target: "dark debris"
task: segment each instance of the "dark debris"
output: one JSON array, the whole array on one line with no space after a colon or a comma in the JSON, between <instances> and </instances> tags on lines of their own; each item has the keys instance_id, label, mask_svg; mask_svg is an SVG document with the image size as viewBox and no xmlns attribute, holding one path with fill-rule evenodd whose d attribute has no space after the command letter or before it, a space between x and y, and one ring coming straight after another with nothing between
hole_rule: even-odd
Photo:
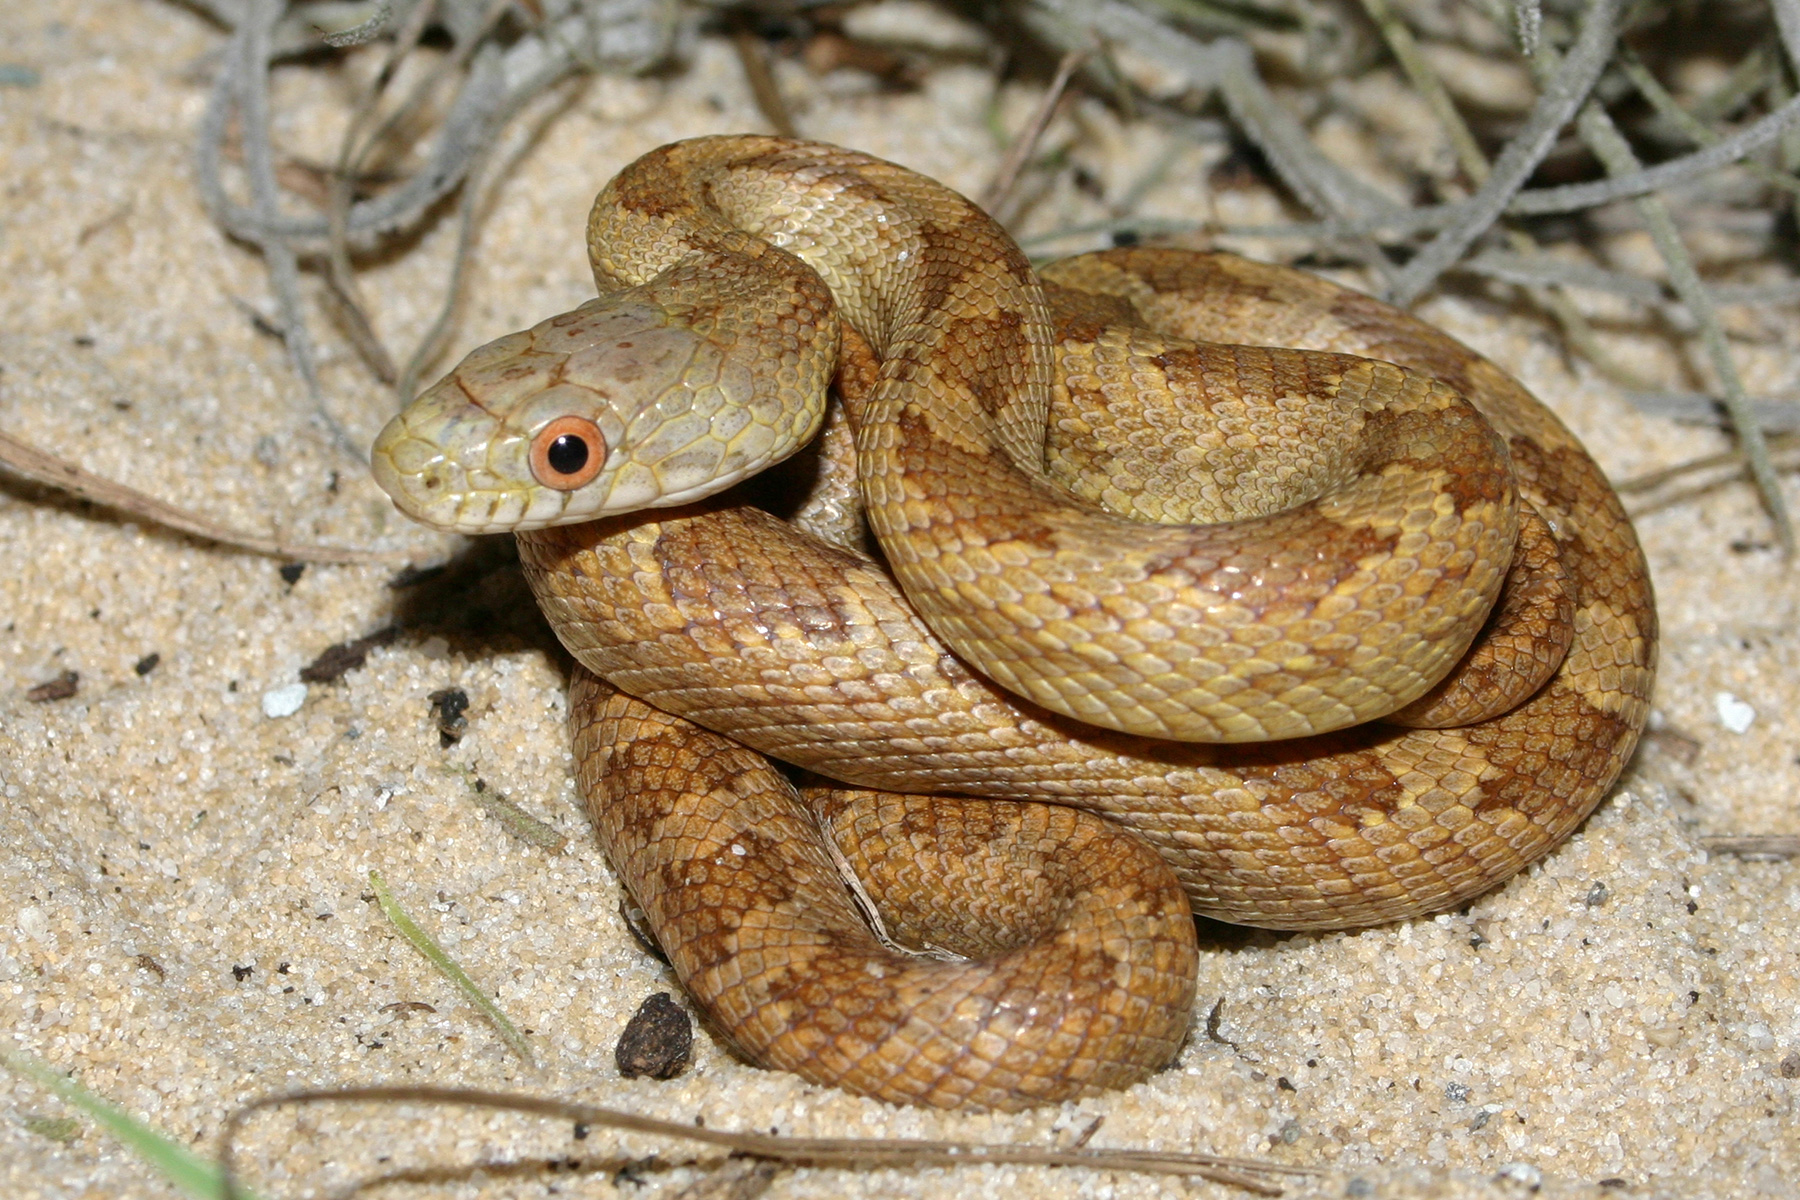
<instances>
[{"instance_id":1,"label":"dark debris","mask_svg":"<svg viewBox=\"0 0 1800 1200\"><path fill-rule=\"evenodd\" d=\"M693 1056L693 1033L691 1017L665 991L647 997L629 1021L616 1046L615 1057L619 1073L626 1078L645 1076L657 1079L671 1079L683 1073L691 1064Z\"/></svg>"},{"instance_id":2,"label":"dark debris","mask_svg":"<svg viewBox=\"0 0 1800 1200\"><path fill-rule=\"evenodd\" d=\"M430 693L428 699L432 707L442 747L447 748L457 742L467 730L468 722L465 714L471 703L467 694L462 688L443 688Z\"/></svg>"},{"instance_id":3,"label":"dark debris","mask_svg":"<svg viewBox=\"0 0 1800 1200\"><path fill-rule=\"evenodd\" d=\"M360 638L332 645L322 652L310 663L299 671L299 680L306 683L322 683L335 682L350 671L361 668L365 664L368 652L373 648L389 644L397 639L401 631L398 626L390 626Z\"/></svg>"},{"instance_id":4,"label":"dark debris","mask_svg":"<svg viewBox=\"0 0 1800 1200\"><path fill-rule=\"evenodd\" d=\"M30 702L43 703L64 700L77 695L80 677L79 673L73 670L65 670L54 678L30 688L25 695Z\"/></svg>"}]
</instances>

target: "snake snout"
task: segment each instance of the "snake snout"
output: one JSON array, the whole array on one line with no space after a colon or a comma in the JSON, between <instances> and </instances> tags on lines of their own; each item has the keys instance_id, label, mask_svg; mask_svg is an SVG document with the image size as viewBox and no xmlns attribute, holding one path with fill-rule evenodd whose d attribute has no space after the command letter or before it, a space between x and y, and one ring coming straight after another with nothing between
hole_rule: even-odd
<instances>
[{"instance_id":1,"label":"snake snout","mask_svg":"<svg viewBox=\"0 0 1800 1200\"><path fill-rule=\"evenodd\" d=\"M455 528L447 519L453 511L460 474L432 441L415 435L408 420L411 409L391 419L378 435L371 449L371 468L374 479L402 513L415 520L436 528Z\"/></svg>"}]
</instances>

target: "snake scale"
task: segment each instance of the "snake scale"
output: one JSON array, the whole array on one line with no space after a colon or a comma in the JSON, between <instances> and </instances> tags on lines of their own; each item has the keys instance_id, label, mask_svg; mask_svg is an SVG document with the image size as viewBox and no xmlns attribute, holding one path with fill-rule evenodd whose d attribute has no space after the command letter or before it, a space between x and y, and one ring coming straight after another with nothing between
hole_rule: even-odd
<instances>
[{"instance_id":1,"label":"snake scale","mask_svg":"<svg viewBox=\"0 0 1800 1200\"><path fill-rule=\"evenodd\" d=\"M587 234L600 299L476 350L382 431L375 476L407 515L443 530L516 532L529 583L579 668L570 690L578 775L606 849L690 993L748 1058L889 1101L1010 1109L1133 1083L1169 1062L1186 1034L1194 991L1195 913L1292 930L1376 923L1454 907L1541 857L1584 818L1622 770L1647 716L1656 623L1646 567L1619 500L1575 438L1515 381L1459 343L1404 313L1304 273L1217 254L1135 247L1073 258L1036 274L1006 234L968 200L907 169L823 144L741 135L673 143L629 165L597 198ZM811 773L800 792L764 755Z\"/></svg>"}]
</instances>

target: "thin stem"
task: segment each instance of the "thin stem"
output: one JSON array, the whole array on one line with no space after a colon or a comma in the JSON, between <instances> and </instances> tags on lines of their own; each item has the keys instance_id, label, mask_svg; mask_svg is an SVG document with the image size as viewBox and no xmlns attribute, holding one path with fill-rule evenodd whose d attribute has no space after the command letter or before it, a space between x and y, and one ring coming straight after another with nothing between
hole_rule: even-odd
<instances>
[{"instance_id":1,"label":"thin stem","mask_svg":"<svg viewBox=\"0 0 1800 1200\"><path fill-rule=\"evenodd\" d=\"M233 529L138 490L94 474L0 432L0 465L26 478L97 505L195 537L259 554L300 562L335 563L394 562L414 557L411 552L366 550L292 542L278 536L265 536Z\"/></svg>"},{"instance_id":2,"label":"thin stem","mask_svg":"<svg viewBox=\"0 0 1800 1200\"><path fill-rule=\"evenodd\" d=\"M649 1134L713 1146L749 1156L807 1165L857 1168L992 1165L1056 1166L1199 1177L1269 1196L1282 1194L1264 1175L1319 1176L1318 1168L1189 1152L1081 1147L1064 1149L1031 1146L897 1139L807 1138L717 1129L660 1119L631 1112L528 1095L429 1086L399 1087L372 1086L298 1092L258 1099L232 1112L221 1132L220 1168L226 1200L240 1200L244 1193L238 1181L236 1145L243 1123L257 1111L283 1105L374 1101L458 1105L540 1115L578 1124Z\"/></svg>"},{"instance_id":3,"label":"thin stem","mask_svg":"<svg viewBox=\"0 0 1800 1200\"><path fill-rule=\"evenodd\" d=\"M1785 555L1793 556L1796 538L1763 433L1752 410L1709 290L1703 284L1662 197L1644 196L1635 202L1667 267L1671 285L1696 320L1706 352L1721 385L1725 403L1757 487L1775 525L1776 537ZM1583 139L1609 172L1619 175L1639 168L1636 155L1602 108L1593 103L1585 106L1577 125Z\"/></svg>"},{"instance_id":4,"label":"thin stem","mask_svg":"<svg viewBox=\"0 0 1800 1200\"><path fill-rule=\"evenodd\" d=\"M750 27L747 12L736 15L732 25L732 41L747 83L757 107L777 135L790 138L798 137L797 126L768 61L767 48Z\"/></svg>"},{"instance_id":5,"label":"thin stem","mask_svg":"<svg viewBox=\"0 0 1800 1200\"><path fill-rule=\"evenodd\" d=\"M1011 200L1019 178L1025 166L1035 152L1056 110L1075 71L1086 62L1090 54L1089 50L1070 50L1064 54L1049 87L1040 99L1025 127L1013 140L993 179L979 201L981 207L1001 221L998 214Z\"/></svg>"},{"instance_id":6,"label":"thin stem","mask_svg":"<svg viewBox=\"0 0 1800 1200\"><path fill-rule=\"evenodd\" d=\"M1401 271L1389 289L1389 300L1403 308L1412 305L1507 208L1587 95L1609 57L1616 34L1616 19L1620 0L1590 0L1579 36L1563 64L1550 78L1521 131L1504 147L1486 182L1466 204L1457 221L1434 237Z\"/></svg>"},{"instance_id":7,"label":"thin stem","mask_svg":"<svg viewBox=\"0 0 1800 1200\"><path fill-rule=\"evenodd\" d=\"M1634 53L1627 49L1620 55L1619 66L1641 95L1667 120L1688 139L1702 147L1716 146L1722 140L1721 136L1681 107ZM1751 160L1741 164L1766 183L1794 194L1800 194L1800 179L1775 170L1762 163Z\"/></svg>"}]
</instances>

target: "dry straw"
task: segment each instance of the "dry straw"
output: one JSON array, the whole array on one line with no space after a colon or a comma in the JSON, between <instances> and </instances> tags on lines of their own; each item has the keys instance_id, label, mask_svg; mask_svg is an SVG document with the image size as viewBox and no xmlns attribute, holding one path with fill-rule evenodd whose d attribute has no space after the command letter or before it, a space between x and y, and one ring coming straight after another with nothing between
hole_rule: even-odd
<instances>
[{"instance_id":1,"label":"dry straw","mask_svg":"<svg viewBox=\"0 0 1800 1200\"><path fill-rule=\"evenodd\" d=\"M1370 53L1341 9L1279 0L1023 0L994 38L1002 48L1022 24L1124 112L1202 140L1233 137L1254 148L1309 221L1240 227L1120 215L1031 240L1027 248L1069 248L1094 237L1142 239L1195 233L1299 240L1303 254L1358 261L1390 301L1410 306L1455 272L1514 284L1555 318L1570 345L1650 412L1729 425L1785 551L1795 543L1764 429L1792 428L1800 408L1787 398L1749 397L1720 310L1735 305L1793 305L1800 296L1795 279L1738 286L1706 279L1664 194L1677 192L1687 213L1758 214L1775 226L1800 194L1800 97L1793 84L1800 53L1800 0L1717 4L1718 15L1768 32L1752 38L1724 82L1683 106L1660 77L1684 67L1681 47L1656 40L1682 6L1602 0L1542 6L1534 0L1474 0L1488 25L1472 33L1467 5L1360 0L1383 53ZM267 264L278 329L322 431L356 461L363 456L321 391L300 273L317 268L333 315L372 374L406 400L449 341L463 272L490 187L529 139L509 127L566 80L595 72L635 73L680 63L683 46L708 22L732 33L757 101L774 128L794 125L755 32L759 10L791 15L820 7L808 0L738 4L643 0L372 0L294 6L287 0L189 0L232 30L199 131L199 190L220 226L258 249ZM1461 178L1431 202L1403 203L1323 153L1297 112L1332 113L1336 80L1395 68L1435 115ZM374 42L382 62L346 127L322 210L307 212L281 186L268 80L273 64ZM376 333L355 275L358 257L432 221L439 202L457 192L458 245L435 319L412 350L397 356ZM1571 290L1607 292L1659 312L1697 339L1711 383L1701 394L1659 388L1605 352ZM1492 54L1503 41L1539 89L1520 119L1473 128L1432 66L1432 46ZM1567 213L1616 223L1627 204L1663 260L1660 278L1545 253L1527 219ZM1269 38L1308 39L1307 76L1278 95L1259 64ZM1571 138L1586 149L1598 179L1527 187L1554 149L1564 154ZM989 199L1008 201L1052 110L1047 106L1006 157ZM401 66L429 29L447 36L451 46L405 93L393 95ZM389 186L374 186L373 161L397 161L420 146L421 167ZM167 505L114 498L145 519L168 520ZM271 539L216 530L204 535L262 550ZM1311 51L1335 38L1353 49ZM0 462L17 462L12 446L0 444Z\"/></svg>"}]
</instances>

